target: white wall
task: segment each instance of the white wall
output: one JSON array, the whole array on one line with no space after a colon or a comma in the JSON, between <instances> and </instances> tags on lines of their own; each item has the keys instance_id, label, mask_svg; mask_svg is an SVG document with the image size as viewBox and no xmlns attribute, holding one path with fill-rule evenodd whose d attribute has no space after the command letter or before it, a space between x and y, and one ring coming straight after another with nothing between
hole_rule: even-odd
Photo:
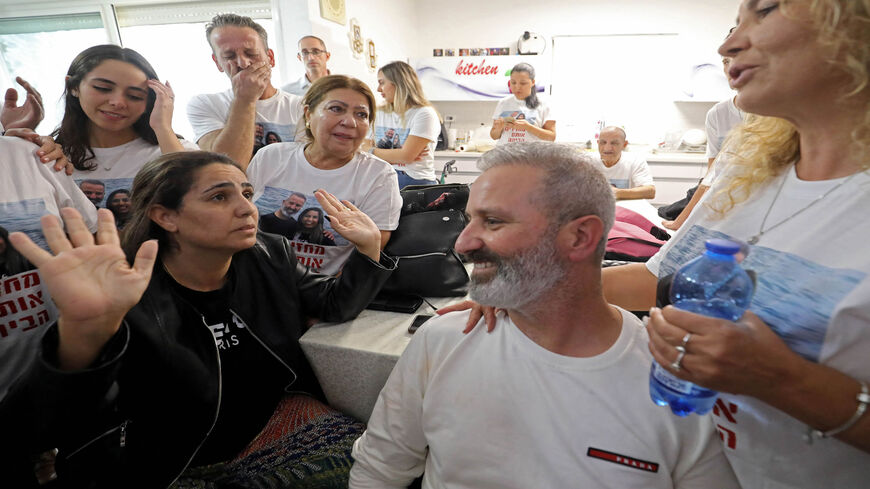
<instances>
[{"instance_id":1,"label":"white wall","mask_svg":"<svg viewBox=\"0 0 870 489\"><path fill-rule=\"evenodd\" d=\"M377 88L376 73L367 68L365 52L360 59L354 58L350 47L349 22L352 17L358 21L364 39L372 39L375 43L378 66L397 60L406 60L418 51L416 31L420 28L414 3L404 0L346 0L347 22L344 26L320 17L319 0L273 0L273 5L278 4L283 24L289 13L296 18L298 9L307 8L307 18L303 21L294 21L283 29L283 44L285 53L282 57L288 66L290 81L303 75L304 67L295 57L297 40L304 35L312 34L324 40L331 55L328 65L332 73L354 76L366 82L374 92ZM394 21L386 19L399 19Z\"/></svg>"},{"instance_id":2,"label":"white wall","mask_svg":"<svg viewBox=\"0 0 870 489\"><path fill-rule=\"evenodd\" d=\"M419 22L416 35L419 39L415 57L431 56L433 48L461 48L507 46L515 49L517 39L526 30L544 35L548 42L547 50L552 54L552 37L564 35L637 34L644 33L678 33L682 43L680 57L718 62L717 49L735 20L740 0L701 1L697 0L539 0L535 2L507 0L498 3L462 0L441 0L436 3L426 0L415 0ZM712 103L676 102L667 125L684 129L703 127L704 115ZM484 102L469 102L460 109L464 118L456 117L459 127L472 126L491 118L491 105ZM609 64L620 63L619 59L607 59L607 52L600 55L580 60L593 76L607 76ZM446 116L451 111L460 112L455 103L436 104Z\"/></svg>"}]
</instances>

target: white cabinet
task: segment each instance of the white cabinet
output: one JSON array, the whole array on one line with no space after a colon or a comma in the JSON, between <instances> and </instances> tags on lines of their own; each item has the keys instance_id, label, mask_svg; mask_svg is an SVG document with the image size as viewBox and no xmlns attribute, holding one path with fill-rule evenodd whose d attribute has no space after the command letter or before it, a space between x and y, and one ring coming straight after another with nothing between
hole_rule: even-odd
<instances>
[{"instance_id":1,"label":"white cabinet","mask_svg":"<svg viewBox=\"0 0 870 489\"><path fill-rule=\"evenodd\" d=\"M655 207L671 203L684 197L688 189L696 185L706 172L707 160L705 154L683 153L660 153L647 155L647 160L655 182L656 190L656 197L650 201ZM438 179L446 162L452 160L456 161L457 172L448 175L446 183L472 183L480 173L475 164L482 153L472 152L456 152L447 150L435 152L435 172Z\"/></svg>"}]
</instances>

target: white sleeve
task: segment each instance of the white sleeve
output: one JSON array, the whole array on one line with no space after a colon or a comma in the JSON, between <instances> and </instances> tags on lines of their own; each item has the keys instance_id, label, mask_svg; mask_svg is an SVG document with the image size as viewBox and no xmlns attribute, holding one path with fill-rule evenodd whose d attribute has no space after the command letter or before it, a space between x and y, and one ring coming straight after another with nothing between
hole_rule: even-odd
<instances>
[{"instance_id":1,"label":"white sleeve","mask_svg":"<svg viewBox=\"0 0 870 489\"><path fill-rule=\"evenodd\" d=\"M707 144L706 154L707 158L713 158L720 152L718 130L715 118L716 105L707 112L705 120L705 129Z\"/></svg>"},{"instance_id":2,"label":"white sleeve","mask_svg":"<svg viewBox=\"0 0 870 489\"><path fill-rule=\"evenodd\" d=\"M222 129L225 127L227 114L222 114L206 94L201 94L192 98L189 102L187 108L187 115L194 132L194 141L197 142L205 135L211 132Z\"/></svg>"},{"instance_id":3,"label":"white sleeve","mask_svg":"<svg viewBox=\"0 0 870 489\"><path fill-rule=\"evenodd\" d=\"M644 156L637 154L631 177L630 188L648 185L655 185L647 162Z\"/></svg>"},{"instance_id":4,"label":"white sleeve","mask_svg":"<svg viewBox=\"0 0 870 489\"><path fill-rule=\"evenodd\" d=\"M350 471L349 489L404 488L423 472L428 451L428 446L422 426L424 392L427 385L429 361L428 357L426 328L421 328L413 337L391 373L376 402L366 430L360 438L355 441L352 452L355 462Z\"/></svg>"},{"instance_id":5,"label":"white sleeve","mask_svg":"<svg viewBox=\"0 0 870 489\"><path fill-rule=\"evenodd\" d=\"M397 228L403 202L398 186L397 173L389 167L388 171L380 172L375 181L365 194L364 201L360 203L359 208L368 215L381 231L392 231Z\"/></svg>"},{"instance_id":6,"label":"white sleeve","mask_svg":"<svg viewBox=\"0 0 870 489\"><path fill-rule=\"evenodd\" d=\"M252 184L254 192L252 201L256 202L265 190L266 183L269 179L268 168L276 168L276 164L260 163L268 158L269 154L277 149L279 143L265 146L253 156L245 172L248 182Z\"/></svg>"},{"instance_id":7,"label":"white sleeve","mask_svg":"<svg viewBox=\"0 0 870 489\"><path fill-rule=\"evenodd\" d=\"M494 120L498 119L502 117L502 115L501 115L504 110L505 102L506 104L507 99L503 99L498 102L498 103L494 111L492 118Z\"/></svg>"},{"instance_id":8,"label":"white sleeve","mask_svg":"<svg viewBox=\"0 0 870 489\"><path fill-rule=\"evenodd\" d=\"M540 102L539 108L540 118L541 116L540 125L542 128L547 121L556 121L554 112L548 104L542 101Z\"/></svg>"},{"instance_id":9,"label":"white sleeve","mask_svg":"<svg viewBox=\"0 0 870 489\"><path fill-rule=\"evenodd\" d=\"M426 106L419 109L410 123L409 130L409 136L416 136L431 141L437 141L439 134L440 136L441 126L437 113L434 108Z\"/></svg>"}]
</instances>

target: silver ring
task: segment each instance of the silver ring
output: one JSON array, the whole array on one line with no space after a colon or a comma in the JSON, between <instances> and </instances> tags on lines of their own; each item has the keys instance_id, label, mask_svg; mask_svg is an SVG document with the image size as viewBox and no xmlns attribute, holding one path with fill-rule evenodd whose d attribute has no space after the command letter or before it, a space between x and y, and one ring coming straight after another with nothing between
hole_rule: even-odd
<instances>
[{"instance_id":1,"label":"silver ring","mask_svg":"<svg viewBox=\"0 0 870 489\"><path fill-rule=\"evenodd\" d=\"M681 346L685 349L692 335L692 333L688 333L688 331L682 339L681 344Z\"/></svg>"},{"instance_id":2,"label":"silver ring","mask_svg":"<svg viewBox=\"0 0 870 489\"><path fill-rule=\"evenodd\" d=\"M684 349L681 351L678 350L678 355L676 359L673 363L669 364L673 371L679 371L682 369L681 364L682 360L685 355L686 354Z\"/></svg>"}]
</instances>

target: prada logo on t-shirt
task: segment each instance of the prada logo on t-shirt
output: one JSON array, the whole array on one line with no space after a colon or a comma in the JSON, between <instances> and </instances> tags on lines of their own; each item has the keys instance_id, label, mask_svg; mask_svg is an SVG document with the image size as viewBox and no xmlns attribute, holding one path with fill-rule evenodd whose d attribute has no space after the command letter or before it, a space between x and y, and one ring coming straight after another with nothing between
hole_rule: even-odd
<instances>
[{"instance_id":1,"label":"prada logo on t-shirt","mask_svg":"<svg viewBox=\"0 0 870 489\"><path fill-rule=\"evenodd\" d=\"M603 460L637 469L654 473L658 473L659 465L660 464L639 459L591 447L590 446L587 452L587 456Z\"/></svg>"},{"instance_id":2,"label":"prada logo on t-shirt","mask_svg":"<svg viewBox=\"0 0 870 489\"><path fill-rule=\"evenodd\" d=\"M238 345L241 342L239 337L242 329L244 329L244 323L240 322L234 315L230 323L219 323L207 326L212 331L217 347L222 350L226 350Z\"/></svg>"}]
</instances>

